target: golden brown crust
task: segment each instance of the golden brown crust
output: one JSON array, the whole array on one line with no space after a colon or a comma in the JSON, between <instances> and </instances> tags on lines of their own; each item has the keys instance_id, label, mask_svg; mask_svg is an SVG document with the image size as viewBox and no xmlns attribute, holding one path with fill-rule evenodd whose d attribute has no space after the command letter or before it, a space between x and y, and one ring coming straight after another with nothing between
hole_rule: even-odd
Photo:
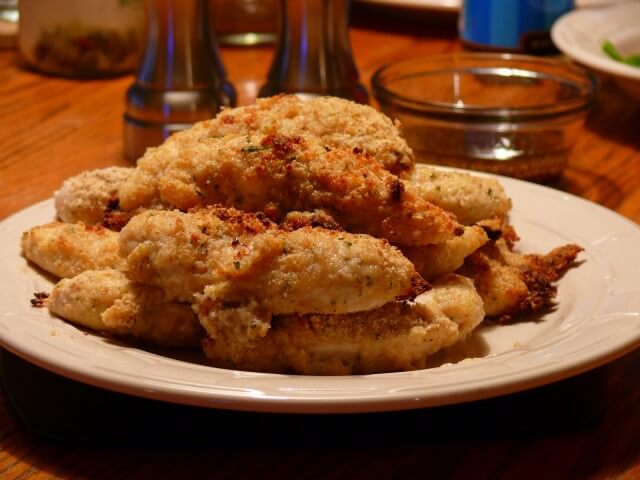
<instances>
[{"instance_id":1,"label":"golden brown crust","mask_svg":"<svg viewBox=\"0 0 640 480\"><path fill-rule=\"evenodd\" d=\"M371 107L335 97L317 97L306 100L302 100L292 95L278 95L264 99L259 99L252 105L231 109L225 109L215 118L201 124L201 128L207 135L220 137L231 134L261 133L266 134L279 133L290 136L306 135L316 137L322 145L328 148L339 148L366 154L392 172L396 173L411 168L414 163L413 153L402 136L399 122L395 122Z\"/></svg>"},{"instance_id":2,"label":"golden brown crust","mask_svg":"<svg viewBox=\"0 0 640 480\"><path fill-rule=\"evenodd\" d=\"M473 279L478 292L483 299L487 316L495 318L502 322L507 322L527 314L537 312L552 305L558 290L554 284L575 260L582 248L576 245L565 245L554 249L545 255L529 254L520 254L512 251L512 247L515 231L508 228L506 237L490 242L467 258L464 265L458 272Z\"/></svg>"},{"instance_id":3,"label":"golden brown crust","mask_svg":"<svg viewBox=\"0 0 640 480\"><path fill-rule=\"evenodd\" d=\"M529 290L529 294L519 306L518 311L523 312L535 312L553 304L553 300L556 295L557 289L553 282L556 282L561 276L573 263L579 253L583 250L580 246L573 244L569 244L554 248L548 253L544 255L529 254L525 255L526 261L526 266L523 271L523 279ZM503 321L512 320L503 318Z\"/></svg>"},{"instance_id":4,"label":"golden brown crust","mask_svg":"<svg viewBox=\"0 0 640 480\"><path fill-rule=\"evenodd\" d=\"M481 300L468 279L453 275L440 280L419 304L393 302L369 311L343 315L285 315L275 317L269 330L250 338L239 332L236 323L221 319L201 318L210 334L203 342L204 352L216 366L259 371L322 375L364 374L425 368L427 356L466 337L484 317Z\"/></svg>"},{"instance_id":5,"label":"golden brown crust","mask_svg":"<svg viewBox=\"0 0 640 480\"><path fill-rule=\"evenodd\" d=\"M284 220L281 224L281 228L290 231L305 227L322 228L328 230L343 230L331 215L321 210L316 210L312 212L302 212L296 211L288 212Z\"/></svg>"},{"instance_id":6,"label":"golden brown crust","mask_svg":"<svg viewBox=\"0 0 640 480\"><path fill-rule=\"evenodd\" d=\"M148 150L133 174L120 190L120 204L124 211L159 205L183 210L217 203L249 211L263 211L268 208L271 216L282 218L291 210L308 211L323 209L348 231L386 238L395 243L408 245L438 243L460 234L462 230L453 215L424 200L414 186L401 181L368 156L341 149L326 150L314 137L251 134L200 139L196 129L175 134L160 147Z\"/></svg>"},{"instance_id":7,"label":"golden brown crust","mask_svg":"<svg viewBox=\"0 0 640 480\"><path fill-rule=\"evenodd\" d=\"M496 179L478 176L463 172L436 169L428 166L421 166L421 168L415 168L401 174L401 178L414 187L419 195L426 200L454 214L459 222L464 225L472 225L492 217L504 218L511 208L511 201L500 184Z\"/></svg>"},{"instance_id":8,"label":"golden brown crust","mask_svg":"<svg viewBox=\"0 0 640 480\"><path fill-rule=\"evenodd\" d=\"M72 278L62 280L55 285L47 303L50 311L73 323L101 332L107 333L117 336L130 337L145 343L161 346L191 347L198 345L204 333L189 304L165 301L163 292L157 288L135 284L127 279L123 273L115 270L106 270L96 271L88 270Z\"/></svg>"},{"instance_id":9,"label":"golden brown crust","mask_svg":"<svg viewBox=\"0 0 640 480\"><path fill-rule=\"evenodd\" d=\"M117 203L118 191L121 185L133 171L133 168L117 167L110 167L84 172L65 181L59 191L55 193L55 205L58 218L62 221L68 223L82 222L88 225L101 225L106 213L112 211Z\"/></svg>"},{"instance_id":10,"label":"golden brown crust","mask_svg":"<svg viewBox=\"0 0 640 480\"><path fill-rule=\"evenodd\" d=\"M99 226L87 226L81 223L73 224L57 222L53 222L41 226L35 227L23 233L21 239L21 247L25 257L53 275L63 278L72 277L86 270L92 270L124 267L124 261L119 255L118 234Z\"/></svg>"},{"instance_id":11,"label":"golden brown crust","mask_svg":"<svg viewBox=\"0 0 640 480\"><path fill-rule=\"evenodd\" d=\"M161 287L170 298L191 301L196 294L203 295L202 301L207 300L209 308L220 308L220 302L244 305L256 301L260 308L271 314L292 313L345 313L375 308L398 297L413 297L426 288L413 266L397 249L384 240L364 235L306 227L291 231L281 230L260 214L241 213L233 209L209 208L184 213L177 211L146 211L134 217L120 234L121 253L127 258L127 275L136 281Z\"/></svg>"}]
</instances>

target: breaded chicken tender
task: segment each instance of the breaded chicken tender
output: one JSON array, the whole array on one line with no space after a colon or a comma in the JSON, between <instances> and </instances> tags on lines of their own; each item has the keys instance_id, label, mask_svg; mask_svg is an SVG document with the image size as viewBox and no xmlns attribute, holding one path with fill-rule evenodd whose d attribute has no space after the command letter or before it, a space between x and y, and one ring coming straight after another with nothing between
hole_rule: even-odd
<instances>
[{"instance_id":1,"label":"breaded chicken tender","mask_svg":"<svg viewBox=\"0 0 640 480\"><path fill-rule=\"evenodd\" d=\"M254 238L278 227L261 214L245 214L233 209L210 207L206 209L187 214L177 211L146 211L134 217L120 233L120 251L127 263L129 277L139 282L163 288L168 297L191 302L194 294L202 291L207 284L224 276L227 270L241 267L243 259L246 266L251 261L260 259L263 252L258 247L252 250Z\"/></svg>"},{"instance_id":2,"label":"breaded chicken tender","mask_svg":"<svg viewBox=\"0 0 640 480\"><path fill-rule=\"evenodd\" d=\"M133 280L162 288L168 297L191 302L196 294L204 295L202 299L224 308L238 308L256 304L255 314L267 318L270 314L292 313L347 313L375 308L398 298L412 298L426 289L426 284L401 252L384 240L367 236L307 227L292 231L282 231L262 215L245 213L223 208L208 208L185 213L177 211L148 211L135 216L120 233L120 249L127 262L127 275Z\"/></svg>"},{"instance_id":3,"label":"breaded chicken tender","mask_svg":"<svg viewBox=\"0 0 640 480\"><path fill-rule=\"evenodd\" d=\"M571 244L558 247L545 255L531 254L522 254L512 251L513 240L504 237L488 243L468 257L459 273L473 279L476 288L483 300L487 317L495 318L502 322L509 322L515 317L520 317L525 314L537 312L553 304L558 289L554 284L575 260L582 248Z\"/></svg>"},{"instance_id":4,"label":"breaded chicken tender","mask_svg":"<svg viewBox=\"0 0 640 480\"><path fill-rule=\"evenodd\" d=\"M119 167L109 167L100 169L84 172L65 181L59 191L55 193L54 201L57 215L60 220L67 223L83 222L87 225L98 225L102 224L106 213L117 206L118 191L121 185L129 176L133 172L133 168Z\"/></svg>"},{"instance_id":5,"label":"breaded chicken tender","mask_svg":"<svg viewBox=\"0 0 640 480\"><path fill-rule=\"evenodd\" d=\"M225 109L214 119L197 124L192 132L195 138L221 137L227 135L278 134L288 136L315 136L323 147L360 151L369 156L391 172L395 173L411 168L414 162L413 153L401 135L400 124L371 107L336 97L317 97L303 100L294 95L280 95L256 100L255 104L231 109Z\"/></svg>"},{"instance_id":6,"label":"breaded chicken tender","mask_svg":"<svg viewBox=\"0 0 640 480\"><path fill-rule=\"evenodd\" d=\"M489 239L482 226L467 226L462 235L440 244L423 246L403 247L401 249L403 253L414 265L417 271L428 281L433 280L445 274L454 272L464 264L464 259L486 243Z\"/></svg>"},{"instance_id":7,"label":"breaded chicken tender","mask_svg":"<svg viewBox=\"0 0 640 480\"><path fill-rule=\"evenodd\" d=\"M262 337L248 337L233 319L216 316L205 310L200 312L201 322L209 334L203 342L204 352L215 366L255 371L323 375L367 374L425 368L427 356L464 338L480 323L484 316L482 301L475 291L471 280L455 275L449 275L436 282L433 289L420 297L421 303L393 302L369 311L341 315L293 314L274 317L271 329Z\"/></svg>"},{"instance_id":8,"label":"breaded chicken tender","mask_svg":"<svg viewBox=\"0 0 640 480\"><path fill-rule=\"evenodd\" d=\"M490 240L482 225L466 226L462 235L439 244L420 246L400 246L401 251L414 265L417 271L425 280L430 281L449 273L453 273L463 265L465 258ZM280 227L287 230L295 230L306 226L337 230L342 230L332 217L322 210L312 212L289 212ZM495 219L499 226L502 222L498 219Z\"/></svg>"},{"instance_id":9,"label":"breaded chicken tender","mask_svg":"<svg viewBox=\"0 0 640 480\"><path fill-rule=\"evenodd\" d=\"M122 272L115 270L88 270L72 278L60 280L54 287L48 301L48 307L51 312L73 323L97 331L119 336L132 337L146 343L161 346L192 347L198 345L204 334L196 316L189 304L176 302L165 301L163 292L158 288L132 283Z\"/></svg>"},{"instance_id":10,"label":"breaded chicken tender","mask_svg":"<svg viewBox=\"0 0 640 480\"><path fill-rule=\"evenodd\" d=\"M124 259L119 256L118 234L114 232L99 226L87 226L82 223L73 224L58 222L54 222L35 227L23 233L21 239L21 245L24 256L48 272L58 277L65 278L72 277L86 270L116 269L124 267Z\"/></svg>"},{"instance_id":11,"label":"breaded chicken tender","mask_svg":"<svg viewBox=\"0 0 640 480\"><path fill-rule=\"evenodd\" d=\"M459 222L464 225L471 225L492 217L505 217L511 208L511 202L500 183L495 179L478 176L456 171L440 170L426 166L422 166L403 173L400 177L407 183L411 183L413 189L420 197L454 214Z\"/></svg>"},{"instance_id":12,"label":"breaded chicken tender","mask_svg":"<svg viewBox=\"0 0 640 480\"><path fill-rule=\"evenodd\" d=\"M187 210L194 207L218 204L250 211L266 211L271 218L282 219L291 210L308 211L324 209L346 230L389 239L393 243L408 245L440 243L462 233L462 228L451 214L423 199L412 183L404 183L366 155L361 155L345 150L326 148L313 137L290 137L277 134L267 135L252 134L199 139L194 129L173 134L161 147L149 149L139 161L136 170L120 188L120 206L125 212L160 203L168 208Z\"/></svg>"}]
</instances>

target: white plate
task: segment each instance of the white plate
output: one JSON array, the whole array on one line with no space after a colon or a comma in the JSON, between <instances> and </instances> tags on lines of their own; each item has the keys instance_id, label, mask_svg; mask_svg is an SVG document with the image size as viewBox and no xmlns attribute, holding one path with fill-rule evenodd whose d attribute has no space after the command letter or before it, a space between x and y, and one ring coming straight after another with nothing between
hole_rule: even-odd
<instances>
[{"instance_id":1,"label":"white plate","mask_svg":"<svg viewBox=\"0 0 640 480\"><path fill-rule=\"evenodd\" d=\"M563 16L554 23L551 33L553 42L559 50L572 59L586 66L614 76L618 82L631 96L640 99L640 67L634 67L612 59L602 51L602 45L606 40L611 41L623 54L640 53L640 2L634 1L601 9L583 10L573 11Z\"/></svg>"},{"instance_id":2,"label":"white plate","mask_svg":"<svg viewBox=\"0 0 640 480\"><path fill-rule=\"evenodd\" d=\"M361 3L377 4L391 7L408 8L427 10L431 10L450 11L455 12L459 11L462 5L462 0L356 0ZM575 4L577 8L588 8L599 7L615 3L619 3L626 0L576 0Z\"/></svg>"},{"instance_id":3,"label":"white plate","mask_svg":"<svg viewBox=\"0 0 640 480\"><path fill-rule=\"evenodd\" d=\"M160 400L225 409L283 412L340 412L379 411L425 407L481 399L530 388L565 378L604 364L640 345L640 278L636 272L640 263L640 227L607 209L559 191L503 177L502 182L514 202L512 220L522 238L520 246L523 251L541 252L564 243L575 242L587 249L580 256L581 264L567 273L560 282L557 308L538 319L513 325L483 327L474 335L471 344L484 357L419 371L362 376L322 377L264 374L220 369L165 356L135 348L78 329L52 316L44 309L33 309L30 304L33 292L50 290L51 282L36 273L19 254L19 234L29 227L50 221L54 214L51 200L37 204L12 216L0 224L0 259L3 274L0 280L0 343L13 352L42 367L77 380L116 391Z\"/></svg>"}]
</instances>

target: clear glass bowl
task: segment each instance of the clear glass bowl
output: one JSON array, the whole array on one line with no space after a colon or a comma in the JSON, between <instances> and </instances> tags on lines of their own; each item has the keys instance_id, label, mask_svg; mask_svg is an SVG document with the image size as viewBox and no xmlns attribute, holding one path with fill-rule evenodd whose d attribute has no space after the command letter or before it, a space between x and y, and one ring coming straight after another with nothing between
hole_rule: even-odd
<instances>
[{"instance_id":1,"label":"clear glass bowl","mask_svg":"<svg viewBox=\"0 0 640 480\"><path fill-rule=\"evenodd\" d=\"M561 175L567 161L567 154L573 145L596 94L597 84L595 76L585 70L558 60L521 55L482 53L461 53L410 59L384 66L376 71L372 79L373 94L384 112L402 123L405 137L420 162L475 169L538 181L551 181Z\"/></svg>"}]
</instances>

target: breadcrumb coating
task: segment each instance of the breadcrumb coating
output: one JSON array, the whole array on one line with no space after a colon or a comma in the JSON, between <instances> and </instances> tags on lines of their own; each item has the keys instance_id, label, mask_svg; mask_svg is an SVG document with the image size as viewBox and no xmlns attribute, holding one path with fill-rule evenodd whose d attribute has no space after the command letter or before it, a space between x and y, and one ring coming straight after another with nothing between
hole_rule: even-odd
<instances>
[{"instance_id":1,"label":"breadcrumb coating","mask_svg":"<svg viewBox=\"0 0 640 480\"><path fill-rule=\"evenodd\" d=\"M425 367L428 356L466 337L481 321L484 316L482 302L469 279L455 275L448 275L434 284L434 288L419 298L420 303L392 302L368 311L341 315L295 314L277 316L273 319L271 328L261 336L246 336L234 318L211 316L209 312L199 315L208 335L203 342L204 352L215 366L255 371L320 375L339 375L364 374L421 369Z\"/></svg>"},{"instance_id":2,"label":"breadcrumb coating","mask_svg":"<svg viewBox=\"0 0 640 480\"><path fill-rule=\"evenodd\" d=\"M115 270L88 270L72 278L60 280L54 287L48 301L49 311L75 324L97 331L119 336L131 337L145 343L161 346L194 347L198 345L203 336L203 330L189 304L176 302L165 301L164 294L160 289L133 283L122 272Z\"/></svg>"},{"instance_id":3,"label":"breadcrumb coating","mask_svg":"<svg viewBox=\"0 0 640 480\"><path fill-rule=\"evenodd\" d=\"M402 174L401 178L412 185L417 195L449 212L453 213L462 225L472 225L492 217L505 217L511 208L511 200L506 194L503 187L496 179L473 175L463 172L447 170L439 170L432 167L424 166L420 168L415 168Z\"/></svg>"},{"instance_id":4,"label":"breadcrumb coating","mask_svg":"<svg viewBox=\"0 0 640 480\"><path fill-rule=\"evenodd\" d=\"M281 219L290 211L326 210L345 230L389 239L392 243L412 245L443 242L463 232L453 215L422 198L413 184L403 182L369 157L346 150L326 148L313 137L251 134L197 139L197 128L173 134L162 146L148 150L139 161L135 171L120 188L120 205L124 211L134 210L158 203L185 211L194 207L217 204L249 211L266 211L273 219Z\"/></svg>"},{"instance_id":5,"label":"breadcrumb coating","mask_svg":"<svg viewBox=\"0 0 640 480\"><path fill-rule=\"evenodd\" d=\"M287 136L315 136L323 146L361 152L369 156L390 172L395 173L411 168L414 163L414 154L401 135L400 122L392 120L372 107L336 97L316 97L303 100L294 95L280 95L268 98L259 99L252 105L223 110L216 118L196 125L196 135L200 137L220 137L231 134L279 134Z\"/></svg>"},{"instance_id":6,"label":"breadcrumb coating","mask_svg":"<svg viewBox=\"0 0 640 480\"><path fill-rule=\"evenodd\" d=\"M57 216L62 221L68 223L82 222L88 225L98 225L102 224L105 216L109 211L117 207L118 192L121 185L129 176L133 172L133 168L119 167L106 168L83 172L66 180L54 196L54 200Z\"/></svg>"},{"instance_id":7,"label":"breadcrumb coating","mask_svg":"<svg viewBox=\"0 0 640 480\"><path fill-rule=\"evenodd\" d=\"M127 262L127 274L132 280L161 287L169 297L191 302L195 294L201 294L213 307L220 303L223 308L238 307L255 300L262 315L288 313L345 313L375 308L398 298L412 298L426 289L426 284L401 252L384 240L367 236L307 227L292 231L280 230L263 216L222 208L208 208L185 213L177 211L147 211L134 217L120 234L120 249Z\"/></svg>"},{"instance_id":8,"label":"breadcrumb coating","mask_svg":"<svg viewBox=\"0 0 640 480\"><path fill-rule=\"evenodd\" d=\"M54 222L35 227L23 233L21 239L22 252L26 258L53 275L63 278L72 277L86 270L95 270L111 268L117 269L124 267L124 260L119 255L118 234L99 226L87 226L82 223L75 224L58 222Z\"/></svg>"},{"instance_id":9,"label":"breadcrumb coating","mask_svg":"<svg viewBox=\"0 0 640 480\"><path fill-rule=\"evenodd\" d=\"M527 314L537 312L553 305L557 290L555 283L573 263L582 248L576 245L570 244L555 248L546 254L522 254L513 251L514 239L506 236L489 242L468 257L459 273L473 279L476 288L483 300L487 317L495 318L504 323Z\"/></svg>"}]
</instances>

